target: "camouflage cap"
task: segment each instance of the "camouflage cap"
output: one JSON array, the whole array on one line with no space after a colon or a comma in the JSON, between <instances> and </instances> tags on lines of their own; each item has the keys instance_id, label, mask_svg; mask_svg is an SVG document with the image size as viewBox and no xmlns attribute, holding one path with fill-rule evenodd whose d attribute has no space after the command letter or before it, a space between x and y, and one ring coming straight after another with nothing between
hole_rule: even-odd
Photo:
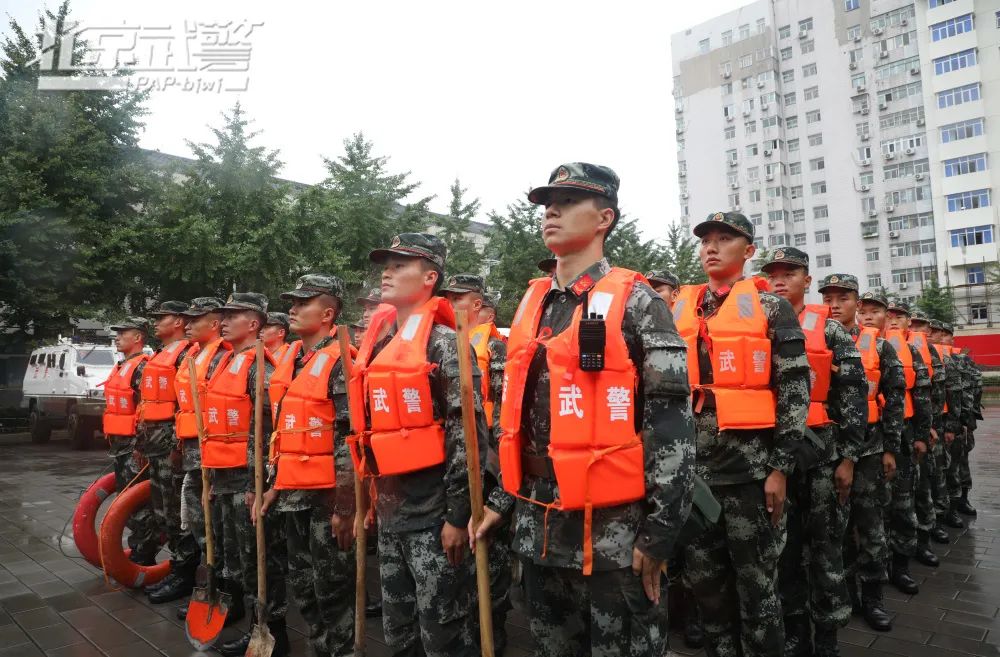
<instances>
[{"instance_id":1,"label":"camouflage cap","mask_svg":"<svg viewBox=\"0 0 1000 657\"><path fill-rule=\"evenodd\" d=\"M618 191L620 184L620 180L617 174L610 168L605 166L582 162L574 162L560 165L550 173L548 184L534 188L528 192L528 201L534 204L545 205L553 191L572 189L583 191L607 198L614 204L616 218L620 217L618 209Z\"/></svg>"},{"instance_id":2,"label":"camouflage cap","mask_svg":"<svg viewBox=\"0 0 1000 657\"><path fill-rule=\"evenodd\" d=\"M280 299L309 299L323 294L342 299L344 292L344 285L342 280L337 276L321 273L301 275L297 280L295 289L281 294Z\"/></svg>"},{"instance_id":3,"label":"camouflage cap","mask_svg":"<svg viewBox=\"0 0 1000 657\"><path fill-rule=\"evenodd\" d=\"M809 256L803 251L794 247L783 247L770 252L769 256L761 268L765 273L771 265L779 264L783 264L805 268L808 272L809 266Z\"/></svg>"},{"instance_id":4,"label":"camouflage cap","mask_svg":"<svg viewBox=\"0 0 1000 657\"><path fill-rule=\"evenodd\" d=\"M888 303L888 310L891 311L909 316L911 315L911 310L909 304L903 301L893 300Z\"/></svg>"},{"instance_id":5,"label":"camouflage cap","mask_svg":"<svg viewBox=\"0 0 1000 657\"><path fill-rule=\"evenodd\" d=\"M954 330L952 324L947 322L941 322L941 330L949 334L953 334Z\"/></svg>"},{"instance_id":6,"label":"camouflage cap","mask_svg":"<svg viewBox=\"0 0 1000 657\"><path fill-rule=\"evenodd\" d=\"M543 272L547 274L551 274L555 271L557 263L557 258L553 257L549 257L541 259L537 264L538 269Z\"/></svg>"},{"instance_id":7,"label":"camouflage cap","mask_svg":"<svg viewBox=\"0 0 1000 657\"><path fill-rule=\"evenodd\" d=\"M836 273L825 276L820 282L818 290L820 293L829 288L836 288L858 292L859 290L859 285L857 277L850 274Z\"/></svg>"},{"instance_id":8,"label":"camouflage cap","mask_svg":"<svg viewBox=\"0 0 1000 657\"><path fill-rule=\"evenodd\" d=\"M199 297L192 300L188 309L180 314L190 317L199 317L211 312L220 312L224 304L220 299L213 297Z\"/></svg>"},{"instance_id":9,"label":"camouflage cap","mask_svg":"<svg viewBox=\"0 0 1000 657\"><path fill-rule=\"evenodd\" d=\"M425 258L443 270L445 266L447 250L446 246L442 240L436 236L428 233L402 233L393 238L388 248L375 249L369 253L369 259L376 263L382 263L391 255L396 255Z\"/></svg>"},{"instance_id":10,"label":"camouflage cap","mask_svg":"<svg viewBox=\"0 0 1000 657\"><path fill-rule=\"evenodd\" d=\"M929 324L930 328L934 330L943 330L943 324L940 320L934 319L930 319Z\"/></svg>"},{"instance_id":11,"label":"camouflage cap","mask_svg":"<svg viewBox=\"0 0 1000 657\"><path fill-rule=\"evenodd\" d=\"M680 287L680 282L677 276L671 272L666 270L651 270L645 274L645 278L652 284L663 284L678 288Z\"/></svg>"},{"instance_id":12,"label":"camouflage cap","mask_svg":"<svg viewBox=\"0 0 1000 657\"><path fill-rule=\"evenodd\" d=\"M922 310L918 309L914 309L911 313L911 320L914 322L918 322L929 323L930 319L928 315Z\"/></svg>"},{"instance_id":13,"label":"camouflage cap","mask_svg":"<svg viewBox=\"0 0 1000 657\"><path fill-rule=\"evenodd\" d=\"M265 325L283 326L286 330L286 331L290 329L290 320L288 314L281 312L268 312Z\"/></svg>"},{"instance_id":14,"label":"camouflage cap","mask_svg":"<svg viewBox=\"0 0 1000 657\"><path fill-rule=\"evenodd\" d=\"M446 284L441 290L441 292L464 293L475 292L485 296L485 283L483 278L478 275L467 273L461 273L449 277Z\"/></svg>"},{"instance_id":15,"label":"camouflage cap","mask_svg":"<svg viewBox=\"0 0 1000 657\"><path fill-rule=\"evenodd\" d=\"M381 287L375 287L370 289L369 289L366 295L356 297L356 302L359 304L381 304Z\"/></svg>"},{"instance_id":16,"label":"camouflage cap","mask_svg":"<svg viewBox=\"0 0 1000 657\"><path fill-rule=\"evenodd\" d=\"M147 314L153 317L161 317L171 315L180 315L189 309L189 304L182 301L171 300L160 303L158 307Z\"/></svg>"},{"instance_id":17,"label":"camouflage cap","mask_svg":"<svg viewBox=\"0 0 1000 657\"><path fill-rule=\"evenodd\" d=\"M877 303L887 308L888 308L888 300L884 292L879 289L866 291L860 298L861 301L865 302Z\"/></svg>"},{"instance_id":18,"label":"camouflage cap","mask_svg":"<svg viewBox=\"0 0 1000 657\"><path fill-rule=\"evenodd\" d=\"M754 238L754 230L753 225L749 219L743 214L736 212L717 212L709 215L703 222L696 225L693 229L693 234L698 237L702 237L704 233L711 229L721 227L725 227L738 234L745 237L752 242Z\"/></svg>"},{"instance_id":19,"label":"camouflage cap","mask_svg":"<svg viewBox=\"0 0 1000 657\"><path fill-rule=\"evenodd\" d=\"M241 293L235 292L231 294L222 310L231 311L237 311L248 310L266 314L268 304L268 300L266 296L262 294L253 292L245 292Z\"/></svg>"},{"instance_id":20,"label":"camouflage cap","mask_svg":"<svg viewBox=\"0 0 1000 657\"><path fill-rule=\"evenodd\" d=\"M497 309L499 301L496 294L487 293L483 295L483 307L493 308L495 310Z\"/></svg>"},{"instance_id":21,"label":"camouflage cap","mask_svg":"<svg viewBox=\"0 0 1000 657\"><path fill-rule=\"evenodd\" d=\"M126 318L122 321L108 327L109 331L138 330L145 334L149 334L150 330L150 325L149 320L143 317L133 316Z\"/></svg>"}]
</instances>

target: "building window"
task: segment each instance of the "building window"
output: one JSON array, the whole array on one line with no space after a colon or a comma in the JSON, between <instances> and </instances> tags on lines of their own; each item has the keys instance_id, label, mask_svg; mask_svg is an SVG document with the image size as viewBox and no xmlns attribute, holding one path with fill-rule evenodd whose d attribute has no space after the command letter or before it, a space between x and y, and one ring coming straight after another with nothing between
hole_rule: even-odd
<instances>
[{"instance_id":1,"label":"building window","mask_svg":"<svg viewBox=\"0 0 1000 657\"><path fill-rule=\"evenodd\" d=\"M743 25L739 26L739 39L742 40L749 38L750 34L750 27L748 23Z\"/></svg>"},{"instance_id":2,"label":"building window","mask_svg":"<svg viewBox=\"0 0 1000 657\"><path fill-rule=\"evenodd\" d=\"M736 162L738 160L737 149L729 149L726 154L728 161L732 162Z\"/></svg>"},{"instance_id":3,"label":"building window","mask_svg":"<svg viewBox=\"0 0 1000 657\"><path fill-rule=\"evenodd\" d=\"M723 95L732 95L733 91L733 86L731 82L727 82L722 85L722 91Z\"/></svg>"},{"instance_id":4,"label":"building window","mask_svg":"<svg viewBox=\"0 0 1000 657\"><path fill-rule=\"evenodd\" d=\"M729 207L735 207L740 205L740 200L739 193L733 193L729 195Z\"/></svg>"},{"instance_id":5,"label":"building window","mask_svg":"<svg viewBox=\"0 0 1000 657\"><path fill-rule=\"evenodd\" d=\"M819 181L811 184L811 194L823 194L827 192L826 181Z\"/></svg>"},{"instance_id":6,"label":"building window","mask_svg":"<svg viewBox=\"0 0 1000 657\"><path fill-rule=\"evenodd\" d=\"M818 267L832 267L832 256L828 254L824 255L818 255L816 259Z\"/></svg>"},{"instance_id":7,"label":"building window","mask_svg":"<svg viewBox=\"0 0 1000 657\"><path fill-rule=\"evenodd\" d=\"M701 53L705 53L709 52L710 48L710 39L706 38L699 42L699 50Z\"/></svg>"},{"instance_id":8,"label":"building window","mask_svg":"<svg viewBox=\"0 0 1000 657\"><path fill-rule=\"evenodd\" d=\"M967 266L965 271L966 275L966 284L981 284L985 283L985 275L984 266L980 265L976 265L974 266Z\"/></svg>"},{"instance_id":9,"label":"building window","mask_svg":"<svg viewBox=\"0 0 1000 657\"><path fill-rule=\"evenodd\" d=\"M789 139L787 143L787 147L789 152L799 151L799 139Z\"/></svg>"},{"instance_id":10,"label":"building window","mask_svg":"<svg viewBox=\"0 0 1000 657\"><path fill-rule=\"evenodd\" d=\"M825 169L825 161L823 157L812 159L809 162L811 172L812 171L817 171Z\"/></svg>"},{"instance_id":11,"label":"building window","mask_svg":"<svg viewBox=\"0 0 1000 657\"><path fill-rule=\"evenodd\" d=\"M829 230L823 230L815 232L815 241L817 244L830 242L830 234Z\"/></svg>"},{"instance_id":12,"label":"building window","mask_svg":"<svg viewBox=\"0 0 1000 657\"><path fill-rule=\"evenodd\" d=\"M986 152L978 154L949 159L944 160L944 168L945 176L949 177L967 174L987 170Z\"/></svg>"},{"instance_id":13,"label":"building window","mask_svg":"<svg viewBox=\"0 0 1000 657\"><path fill-rule=\"evenodd\" d=\"M746 179L751 182L759 180L759 167L749 167L746 171Z\"/></svg>"},{"instance_id":14,"label":"building window","mask_svg":"<svg viewBox=\"0 0 1000 657\"><path fill-rule=\"evenodd\" d=\"M791 25L786 25L780 27L778 32L780 40L781 39L789 38L791 34Z\"/></svg>"},{"instance_id":15,"label":"building window","mask_svg":"<svg viewBox=\"0 0 1000 657\"><path fill-rule=\"evenodd\" d=\"M973 14L966 14L951 19L934 24L930 26L932 41L937 41L958 35L963 33L972 31L974 29Z\"/></svg>"},{"instance_id":16,"label":"building window","mask_svg":"<svg viewBox=\"0 0 1000 657\"><path fill-rule=\"evenodd\" d=\"M849 12L858 9L860 4L860 0L845 0L844 5L845 3L845 12Z\"/></svg>"},{"instance_id":17,"label":"building window","mask_svg":"<svg viewBox=\"0 0 1000 657\"><path fill-rule=\"evenodd\" d=\"M871 248L866 248L865 252L866 262L875 262L879 261L880 257L880 251L879 247L875 247Z\"/></svg>"},{"instance_id":18,"label":"building window","mask_svg":"<svg viewBox=\"0 0 1000 657\"><path fill-rule=\"evenodd\" d=\"M785 107L791 106L796 104L796 92L791 92L784 94L783 99Z\"/></svg>"},{"instance_id":19,"label":"building window","mask_svg":"<svg viewBox=\"0 0 1000 657\"><path fill-rule=\"evenodd\" d=\"M787 70L782 72L782 83L790 83L794 81L794 70Z\"/></svg>"},{"instance_id":20,"label":"building window","mask_svg":"<svg viewBox=\"0 0 1000 657\"><path fill-rule=\"evenodd\" d=\"M824 206L817 206L813 208L814 219L827 218L829 215L827 206L823 205Z\"/></svg>"},{"instance_id":21,"label":"building window","mask_svg":"<svg viewBox=\"0 0 1000 657\"><path fill-rule=\"evenodd\" d=\"M800 50L802 54L807 54L813 52L815 49L814 39L811 39L800 41Z\"/></svg>"},{"instance_id":22,"label":"building window","mask_svg":"<svg viewBox=\"0 0 1000 657\"><path fill-rule=\"evenodd\" d=\"M813 29L813 19L810 17L799 21L798 25L800 31L808 31Z\"/></svg>"},{"instance_id":23,"label":"building window","mask_svg":"<svg viewBox=\"0 0 1000 657\"><path fill-rule=\"evenodd\" d=\"M819 97L819 93L818 86L815 86L804 89L804 100L808 101L815 99Z\"/></svg>"},{"instance_id":24,"label":"building window","mask_svg":"<svg viewBox=\"0 0 1000 657\"><path fill-rule=\"evenodd\" d=\"M798 209L792 211L792 218L793 222L805 222L805 213L804 209Z\"/></svg>"},{"instance_id":25,"label":"building window","mask_svg":"<svg viewBox=\"0 0 1000 657\"><path fill-rule=\"evenodd\" d=\"M976 55L976 50L972 48L942 57L933 60L936 75L944 74L972 66L975 66L977 62Z\"/></svg>"},{"instance_id":26,"label":"building window","mask_svg":"<svg viewBox=\"0 0 1000 657\"><path fill-rule=\"evenodd\" d=\"M789 164L788 171L789 175L801 175L801 162L793 162Z\"/></svg>"},{"instance_id":27,"label":"building window","mask_svg":"<svg viewBox=\"0 0 1000 657\"><path fill-rule=\"evenodd\" d=\"M741 69L744 69L753 66L753 54L747 54L739 56L739 65Z\"/></svg>"},{"instance_id":28,"label":"building window","mask_svg":"<svg viewBox=\"0 0 1000 657\"><path fill-rule=\"evenodd\" d=\"M929 0L929 8L933 8L945 5L955 1L956 0Z\"/></svg>"},{"instance_id":29,"label":"building window","mask_svg":"<svg viewBox=\"0 0 1000 657\"><path fill-rule=\"evenodd\" d=\"M806 233L798 233L793 236L793 245L797 247L806 245Z\"/></svg>"},{"instance_id":30,"label":"building window","mask_svg":"<svg viewBox=\"0 0 1000 657\"><path fill-rule=\"evenodd\" d=\"M798 125L798 119L796 114L785 119L785 123L786 129L796 129Z\"/></svg>"},{"instance_id":31,"label":"building window","mask_svg":"<svg viewBox=\"0 0 1000 657\"><path fill-rule=\"evenodd\" d=\"M952 194L946 196L947 204L947 208L949 212L954 212L990 206L990 190L985 189Z\"/></svg>"},{"instance_id":32,"label":"building window","mask_svg":"<svg viewBox=\"0 0 1000 657\"><path fill-rule=\"evenodd\" d=\"M882 286L882 280L880 274L876 273L877 274L868 274L867 278L868 288L878 288Z\"/></svg>"},{"instance_id":33,"label":"building window","mask_svg":"<svg viewBox=\"0 0 1000 657\"><path fill-rule=\"evenodd\" d=\"M803 187L800 185L796 186L792 186L790 189L790 198L794 199L802 197L803 193Z\"/></svg>"},{"instance_id":34,"label":"building window","mask_svg":"<svg viewBox=\"0 0 1000 657\"><path fill-rule=\"evenodd\" d=\"M870 186L873 182L874 176L873 172L870 171L859 174L859 181L861 185L868 185Z\"/></svg>"},{"instance_id":35,"label":"building window","mask_svg":"<svg viewBox=\"0 0 1000 657\"><path fill-rule=\"evenodd\" d=\"M749 121L744 123L745 129L745 136L753 135L756 131L756 121Z\"/></svg>"},{"instance_id":36,"label":"building window","mask_svg":"<svg viewBox=\"0 0 1000 657\"><path fill-rule=\"evenodd\" d=\"M861 36L861 25L855 25L848 28L847 33L847 38L849 41L853 41Z\"/></svg>"},{"instance_id":37,"label":"building window","mask_svg":"<svg viewBox=\"0 0 1000 657\"><path fill-rule=\"evenodd\" d=\"M762 128L772 128L778 126L781 122L781 118L776 116L772 116L770 117L764 117L761 121Z\"/></svg>"},{"instance_id":38,"label":"building window","mask_svg":"<svg viewBox=\"0 0 1000 657\"><path fill-rule=\"evenodd\" d=\"M807 123L815 123L821 121L821 113L819 109L813 110L806 113L806 117Z\"/></svg>"},{"instance_id":39,"label":"building window","mask_svg":"<svg viewBox=\"0 0 1000 657\"><path fill-rule=\"evenodd\" d=\"M951 247L956 247L971 246L994 243L994 237L993 226L990 224L978 226L958 229L949 231Z\"/></svg>"},{"instance_id":40,"label":"building window","mask_svg":"<svg viewBox=\"0 0 1000 657\"><path fill-rule=\"evenodd\" d=\"M780 50L780 59L783 61L791 59L793 55L792 49L791 47L787 47Z\"/></svg>"},{"instance_id":41,"label":"building window","mask_svg":"<svg viewBox=\"0 0 1000 657\"><path fill-rule=\"evenodd\" d=\"M749 202L759 202L761 199L761 194L759 188L754 190L750 190L749 195Z\"/></svg>"},{"instance_id":42,"label":"building window","mask_svg":"<svg viewBox=\"0 0 1000 657\"><path fill-rule=\"evenodd\" d=\"M969 314L972 321L986 321L989 319L988 312L988 307L986 303L979 302L981 303L969 303Z\"/></svg>"},{"instance_id":43,"label":"building window","mask_svg":"<svg viewBox=\"0 0 1000 657\"><path fill-rule=\"evenodd\" d=\"M758 145L755 143L746 146L745 151L747 156L754 156L758 154Z\"/></svg>"},{"instance_id":44,"label":"building window","mask_svg":"<svg viewBox=\"0 0 1000 657\"><path fill-rule=\"evenodd\" d=\"M756 27L757 33L763 33L765 29L766 25L766 20L763 18L761 18L756 20Z\"/></svg>"},{"instance_id":45,"label":"building window","mask_svg":"<svg viewBox=\"0 0 1000 657\"><path fill-rule=\"evenodd\" d=\"M729 125L724 130L724 138L727 140L735 139L735 126Z\"/></svg>"},{"instance_id":46,"label":"building window","mask_svg":"<svg viewBox=\"0 0 1000 657\"><path fill-rule=\"evenodd\" d=\"M851 63L860 64L863 60L864 52L864 48L857 48L849 51L849 60Z\"/></svg>"},{"instance_id":47,"label":"building window","mask_svg":"<svg viewBox=\"0 0 1000 657\"><path fill-rule=\"evenodd\" d=\"M722 39L722 46L727 46L732 44L733 38L732 30L728 30L723 32L721 37Z\"/></svg>"},{"instance_id":48,"label":"building window","mask_svg":"<svg viewBox=\"0 0 1000 657\"><path fill-rule=\"evenodd\" d=\"M973 83L939 92L937 94L937 103L939 108L945 108L966 103L980 100L980 83Z\"/></svg>"},{"instance_id":49,"label":"building window","mask_svg":"<svg viewBox=\"0 0 1000 657\"><path fill-rule=\"evenodd\" d=\"M762 214L751 214L750 217L751 221L754 226L762 226Z\"/></svg>"}]
</instances>

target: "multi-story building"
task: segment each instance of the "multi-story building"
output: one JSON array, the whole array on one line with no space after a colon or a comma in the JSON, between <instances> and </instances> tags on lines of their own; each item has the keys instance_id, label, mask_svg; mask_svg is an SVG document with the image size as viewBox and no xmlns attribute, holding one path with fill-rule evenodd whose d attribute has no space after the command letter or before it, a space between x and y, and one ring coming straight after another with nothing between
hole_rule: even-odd
<instances>
[{"instance_id":1,"label":"multi-story building","mask_svg":"<svg viewBox=\"0 0 1000 657\"><path fill-rule=\"evenodd\" d=\"M682 216L689 224L718 209L739 209L755 223L758 247L798 246L811 254L814 279L835 271L856 273L863 287L884 287L904 298L915 297L935 275L944 284L966 275L968 264L996 262L996 214L990 203L989 173L974 167L988 164L988 140L999 139L983 127L961 148L941 143L941 126L984 116L982 99L988 95L987 62L997 63L995 8L990 12L991 34L957 33L954 49L935 42L927 26L974 12L972 0L954 0L939 8L940 0L760 0L672 36L674 90ZM977 92L956 90L957 98L977 97L951 119L949 100L938 101L938 94L953 88L936 71L954 68L955 88L976 85ZM986 153L971 166L963 159L947 171L972 171L966 182L950 181L940 157L957 158ZM947 213L949 194L963 195L975 195L975 213ZM965 264L944 245L955 239L968 241ZM978 47L991 52L949 60L940 59ZM951 230L974 228L953 239Z\"/></svg>"}]
</instances>

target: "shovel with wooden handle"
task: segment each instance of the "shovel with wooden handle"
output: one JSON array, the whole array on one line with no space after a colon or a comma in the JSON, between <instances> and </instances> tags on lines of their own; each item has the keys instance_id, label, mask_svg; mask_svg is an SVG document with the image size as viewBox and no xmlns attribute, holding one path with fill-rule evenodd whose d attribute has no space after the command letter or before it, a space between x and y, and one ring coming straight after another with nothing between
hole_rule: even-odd
<instances>
[{"instance_id":1,"label":"shovel with wooden handle","mask_svg":"<svg viewBox=\"0 0 1000 657\"><path fill-rule=\"evenodd\" d=\"M356 589L355 612L355 657L365 657L366 619L366 578L367 556L367 537L364 519L367 511L362 477L354 468L355 506L356 504L354 527L356 538ZM350 351L350 336L346 326L339 326L338 333L343 375L347 384L348 406L350 406L350 387L349 382L353 372L353 364ZM358 429L351 418L351 435L357 435Z\"/></svg>"},{"instance_id":2,"label":"shovel with wooden handle","mask_svg":"<svg viewBox=\"0 0 1000 657\"><path fill-rule=\"evenodd\" d=\"M470 341L466 313L458 313L456 317L462 414L466 450L470 500L472 513L472 528L478 528L483 519L483 499L478 436L475 414L472 363L470 353ZM482 657L494 657L494 646L489 575L488 542L484 539L477 539L475 551L481 651Z\"/></svg>"},{"instance_id":3,"label":"shovel with wooden handle","mask_svg":"<svg viewBox=\"0 0 1000 657\"><path fill-rule=\"evenodd\" d=\"M201 652L212 646L222 631L231 603L230 596L221 592L218 588L215 576L214 542L208 470L203 464L201 468L202 488L201 501L204 513L206 548L203 562L199 565L196 581L205 584L195 588L190 599L186 619L186 633L191 645ZM205 430L201 406L195 360L189 356L188 360L191 391L195 413L199 444L204 440Z\"/></svg>"},{"instance_id":4,"label":"shovel with wooden handle","mask_svg":"<svg viewBox=\"0 0 1000 657\"><path fill-rule=\"evenodd\" d=\"M251 638L245 653L245 657L270 657L275 644L275 638L270 632L267 622L266 550L264 524L266 519L258 517L255 521L256 537L257 573L257 596L256 611L257 621L251 633ZM256 381L254 415L254 457L255 499L259 501L263 499L264 468L263 461L263 407L265 368L264 344L259 338L255 343L256 369Z\"/></svg>"}]
</instances>

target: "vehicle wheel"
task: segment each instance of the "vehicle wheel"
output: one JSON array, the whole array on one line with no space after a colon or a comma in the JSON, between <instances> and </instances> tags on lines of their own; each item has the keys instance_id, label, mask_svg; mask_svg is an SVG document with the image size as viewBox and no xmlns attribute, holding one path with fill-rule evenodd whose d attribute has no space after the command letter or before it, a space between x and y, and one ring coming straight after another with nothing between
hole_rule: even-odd
<instances>
[{"instance_id":1,"label":"vehicle wheel","mask_svg":"<svg viewBox=\"0 0 1000 657\"><path fill-rule=\"evenodd\" d=\"M48 421L42 417L42 415L37 406L33 406L29 414L29 429L32 443L38 444L48 442L51 436L52 429Z\"/></svg>"},{"instance_id":2,"label":"vehicle wheel","mask_svg":"<svg viewBox=\"0 0 1000 657\"><path fill-rule=\"evenodd\" d=\"M67 417L67 430L73 450L86 450L90 448L93 442L94 432L96 429L96 424L93 418L80 415L76 406L74 405L69 410Z\"/></svg>"}]
</instances>

